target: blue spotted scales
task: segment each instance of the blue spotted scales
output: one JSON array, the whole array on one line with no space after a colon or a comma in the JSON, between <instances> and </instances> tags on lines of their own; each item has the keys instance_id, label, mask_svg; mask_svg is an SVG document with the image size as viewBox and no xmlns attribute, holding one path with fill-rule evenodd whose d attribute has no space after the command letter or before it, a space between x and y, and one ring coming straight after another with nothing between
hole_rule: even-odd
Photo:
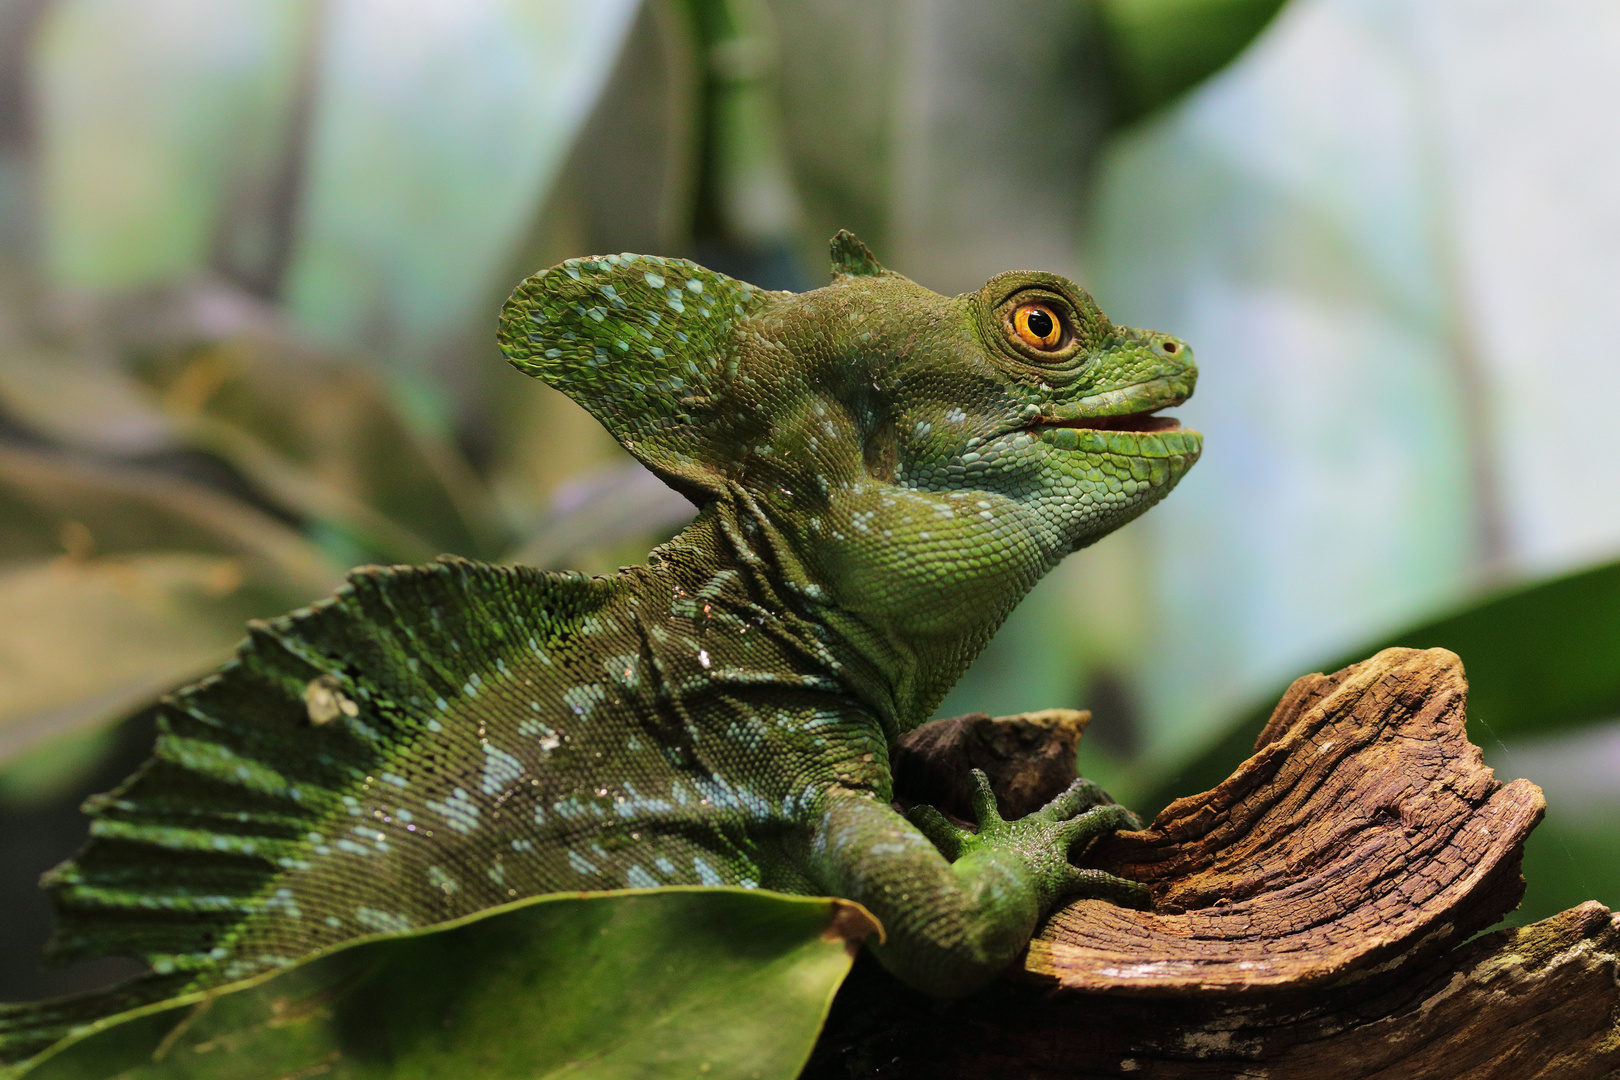
<instances>
[{"instance_id":1,"label":"blue spotted scales","mask_svg":"<svg viewBox=\"0 0 1620 1080\"><path fill-rule=\"evenodd\" d=\"M165 701L154 758L120 788L91 802L92 840L46 880L59 915L58 954L136 954L153 965L147 984L169 994L244 978L366 934L426 926L545 892L726 884L853 898L872 910L888 935L876 954L900 978L935 995L966 993L1008 964L1052 905L1074 895L1141 903L1140 886L1070 864L1070 851L1135 819L1082 782L1036 815L1003 823L981 783L979 830L963 830L926 806L905 817L891 807L890 746L929 715L1021 597L1063 557L1138 516L1167 493L1197 458L1201 437L1154 413L1188 398L1197 375L1189 349L1172 336L1115 326L1075 284L1047 273L1004 273L976 292L947 299L881 267L861 243L843 232L833 241L834 281L806 294L764 291L681 260L625 255L571 260L525 280L502 310L499 342L513 365L556 386L593 413L629 451L701 508L693 524L639 565L600 579L446 559L429 567L361 567L331 600L255 625L232 663Z\"/></svg>"}]
</instances>

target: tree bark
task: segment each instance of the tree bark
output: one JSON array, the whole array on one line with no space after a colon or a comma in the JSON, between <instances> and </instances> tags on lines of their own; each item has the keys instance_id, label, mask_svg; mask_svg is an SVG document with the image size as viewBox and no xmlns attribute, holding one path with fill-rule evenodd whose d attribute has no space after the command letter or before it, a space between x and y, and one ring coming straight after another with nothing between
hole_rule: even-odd
<instances>
[{"instance_id":1,"label":"tree bark","mask_svg":"<svg viewBox=\"0 0 1620 1080\"><path fill-rule=\"evenodd\" d=\"M1116 834L1086 853L1084 862L1147 883L1155 900L1151 912L1080 900L1055 913L1038 933L1020 967L984 993L943 1004L908 993L873 964L861 963L842 992L806 1076L818 1080L860 1077L1061 1077L1474 1078L1581 1078L1620 1075L1620 923L1600 904L1588 903L1532 926L1469 939L1518 904L1522 843L1545 809L1540 790L1526 780L1500 785L1463 732L1467 686L1459 659L1445 650L1391 649L1331 676L1306 675L1284 695L1250 759L1216 789L1172 803L1142 832ZM1085 714L1056 711L995 720L978 716L935 722L910 735L896 755L897 789L962 817L968 768L986 768L1007 812L1025 812L1073 778L1052 762L1072 759Z\"/></svg>"}]
</instances>

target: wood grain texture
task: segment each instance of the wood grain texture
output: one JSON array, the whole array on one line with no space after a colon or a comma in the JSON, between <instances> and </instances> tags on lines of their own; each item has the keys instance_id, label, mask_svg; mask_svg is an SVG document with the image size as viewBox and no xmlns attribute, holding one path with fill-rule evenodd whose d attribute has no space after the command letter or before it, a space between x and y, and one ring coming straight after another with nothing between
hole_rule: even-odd
<instances>
[{"instance_id":1,"label":"wood grain texture","mask_svg":"<svg viewBox=\"0 0 1620 1080\"><path fill-rule=\"evenodd\" d=\"M1069 988L1151 994L1234 994L1281 986L1300 988L1340 978L1424 946L1432 949L1468 937L1516 906L1524 890L1518 874L1519 847L1545 811L1541 792L1526 780L1500 786L1464 733L1466 683L1460 661L1450 652L1391 649L1329 677L1310 675L1296 682L1279 705L1253 756L1215 790L1171 803L1142 833L1119 835L1093 854L1094 863L1151 886L1155 909L1146 913L1086 900L1058 912L1032 945L1026 967Z\"/></svg>"}]
</instances>

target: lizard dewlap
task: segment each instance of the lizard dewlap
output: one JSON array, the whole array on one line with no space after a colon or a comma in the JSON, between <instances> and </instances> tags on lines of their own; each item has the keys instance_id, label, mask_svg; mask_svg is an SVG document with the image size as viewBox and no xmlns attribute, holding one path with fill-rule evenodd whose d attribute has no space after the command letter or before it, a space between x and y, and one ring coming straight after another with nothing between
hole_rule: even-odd
<instances>
[{"instance_id":1,"label":"lizard dewlap","mask_svg":"<svg viewBox=\"0 0 1620 1080\"><path fill-rule=\"evenodd\" d=\"M570 394L651 470L700 506L696 522L639 566L601 578L447 559L432 567L361 567L331 600L251 627L248 640L225 668L165 700L154 759L116 791L92 801L91 843L50 877L61 954L144 956L167 994L244 978L365 935L432 925L537 893L726 884L847 897L867 905L887 930L879 958L901 978L936 995L970 991L1008 964L1052 905L1075 895L1141 903L1141 886L1071 865L1070 849L1134 820L1082 784L1029 818L1004 823L983 795L978 832L961 831L925 807L906 819L891 808L890 745L925 719L1021 597L1064 556L1133 519L1167 494L1198 456L1201 437L1154 413L1189 397L1197 374L1189 348L1170 336L1114 325L1074 283L1046 273L1003 273L974 293L945 298L883 268L853 236L837 237L832 284L805 294L767 292L684 261L631 254L571 260L524 281L502 310L499 342L512 364Z\"/></svg>"}]
</instances>

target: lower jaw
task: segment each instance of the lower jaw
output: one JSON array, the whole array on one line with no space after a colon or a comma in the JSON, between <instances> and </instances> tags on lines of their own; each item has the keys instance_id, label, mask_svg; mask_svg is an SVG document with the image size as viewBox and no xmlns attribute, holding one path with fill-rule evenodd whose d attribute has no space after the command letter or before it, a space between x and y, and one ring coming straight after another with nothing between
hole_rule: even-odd
<instances>
[{"instance_id":1,"label":"lower jaw","mask_svg":"<svg viewBox=\"0 0 1620 1080\"><path fill-rule=\"evenodd\" d=\"M1107 430L1087 428L1043 426L1035 429L1038 439L1060 449L1132 457L1161 457L1195 455L1201 451L1202 436L1199 432L1180 428L1156 431Z\"/></svg>"}]
</instances>

